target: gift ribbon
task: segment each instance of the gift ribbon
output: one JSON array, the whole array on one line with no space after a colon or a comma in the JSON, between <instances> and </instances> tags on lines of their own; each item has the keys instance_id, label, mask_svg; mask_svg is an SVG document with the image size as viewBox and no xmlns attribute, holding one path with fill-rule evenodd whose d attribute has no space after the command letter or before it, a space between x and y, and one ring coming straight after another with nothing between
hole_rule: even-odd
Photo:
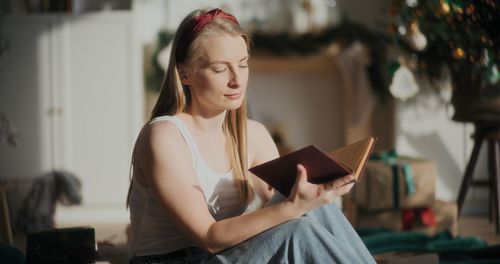
<instances>
[{"instance_id":1,"label":"gift ribbon","mask_svg":"<svg viewBox=\"0 0 500 264\"><path fill-rule=\"evenodd\" d=\"M377 153L373 153L370 157L370 160L379 160L384 162L384 163L392 165L392 164L396 164L397 156L398 156L396 152L397 151L391 150L389 151L382 151Z\"/></svg>"},{"instance_id":2,"label":"gift ribbon","mask_svg":"<svg viewBox=\"0 0 500 264\"><path fill-rule=\"evenodd\" d=\"M405 183L405 185L408 196L410 196L416 193L416 189L412 170L410 165L405 162L401 164L398 164L397 159L398 156L396 150L391 150L389 151L384 151L372 154L369 160L378 160L383 162L386 164L391 166L393 178L393 208L398 209L400 205L399 202L400 201L399 196L400 196L399 189L399 167L401 167L403 172L403 176Z\"/></svg>"},{"instance_id":3,"label":"gift ribbon","mask_svg":"<svg viewBox=\"0 0 500 264\"><path fill-rule=\"evenodd\" d=\"M406 185L407 192L409 196L415 194L416 190L412 169L410 165L406 163L404 163L402 167Z\"/></svg>"},{"instance_id":4,"label":"gift ribbon","mask_svg":"<svg viewBox=\"0 0 500 264\"><path fill-rule=\"evenodd\" d=\"M398 209L400 206L400 202L399 183L399 179L398 175L399 167L395 164L393 165L391 165L393 180L393 207L394 209Z\"/></svg>"},{"instance_id":5,"label":"gift ribbon","mask_svg":"<svg viewBox=\"0 0 500 264\"><path fill-rule=\"evenodd\" d=\"M413 228L413 224L416 218L420 221L423 225L428 227L437 225L436 219L434 213L430 207L426 208L408 209L403 209L401 210L402 214L402 229L405 230L410 230Z\"/></svg>"}]
</instances>

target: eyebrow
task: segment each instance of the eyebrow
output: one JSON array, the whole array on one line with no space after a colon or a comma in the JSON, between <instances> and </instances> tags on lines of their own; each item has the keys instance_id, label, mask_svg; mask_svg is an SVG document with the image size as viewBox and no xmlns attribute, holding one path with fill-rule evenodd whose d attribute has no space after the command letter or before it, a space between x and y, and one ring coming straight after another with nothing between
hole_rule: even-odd
<instances>
[{"instance_id":1,"label":"eyebrow","mask_svg":"<svg viewBox=\"0 0 500 264\"><path fill-rule=\"evenodd\" d=\"M208 66L209 65L220 63L227 63L227 61L214 61L212 62L208 62ZM238 61L241 62L249 58L249 55L248 55L243 58Z\"/></svg>"}]
</instances>

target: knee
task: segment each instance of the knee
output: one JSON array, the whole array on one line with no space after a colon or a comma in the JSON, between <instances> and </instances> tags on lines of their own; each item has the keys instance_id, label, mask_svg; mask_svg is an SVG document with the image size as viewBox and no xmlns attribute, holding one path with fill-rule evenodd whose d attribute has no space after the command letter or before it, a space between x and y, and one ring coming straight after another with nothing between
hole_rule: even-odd
<instances>
[{"instance_id":1,"label":"knee","mask_svg":"<svg viewBox=\"0 0 500 264\"><path fill-rule=\"evenodd\" d=\"M324 205L309 212L305 214L307 216L311 218L315 219L320 222L327 222L331 219L335 219L342 218L344 217L343 213L340 210L335 204L327 204L329 205Z\"/></svg>"},{"instance_id":2,"label":"knee","mask_svg":"<svg viewBox=\"0 0 500 264\"><path fill-rule=\"evenodd\" d=\"M288 223L289 225L290 230L293 230L293 234L299 234L309 233L321 226L320 225L317 221L312 218L305 216L292 220Z\"/></svg>"}]
</instances>

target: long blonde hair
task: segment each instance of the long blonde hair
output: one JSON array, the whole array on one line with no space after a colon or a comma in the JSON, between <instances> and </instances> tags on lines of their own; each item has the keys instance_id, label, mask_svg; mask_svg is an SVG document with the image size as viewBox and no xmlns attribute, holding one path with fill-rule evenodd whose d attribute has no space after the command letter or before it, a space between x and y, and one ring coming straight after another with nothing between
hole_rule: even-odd
<instances>
[{"instance_id":1,"label":"long blonde hair","mask_svg":"<svg viewBox=\"0 0 500 264\"><path fill-rule=\"evenodd\" d=\"M248 50L250 45L250 35L244 32L241 28L235 21L221 17L215 17L198 32L192 37L190 43L185 43L185 36L186 32L192 30L190 27L195 19L201 15L207 13L208 10L195 10L185 17L181 23L176 33L172 46L168 68L164 78L159 96L153 109L149 121L159 116L168 115L172 116L182 112L187 112L191 105L191 99L189 88L182 85L179 75L179 66L190 65L195 62L200 55L199 47L201 40L204 36L225 34L233 36L241 36L245 40ZM248 173L247 140L247 118L246 97L242 104L238 109L232 110L228 110L223 125L223 131L226 138L230 162L234 178L241 201L246 205L253 199L254 194L252 184ZM130 188L126 204L130 198ZM146 124L143 129L148 125Z\"/></svg>"}]
</instances>

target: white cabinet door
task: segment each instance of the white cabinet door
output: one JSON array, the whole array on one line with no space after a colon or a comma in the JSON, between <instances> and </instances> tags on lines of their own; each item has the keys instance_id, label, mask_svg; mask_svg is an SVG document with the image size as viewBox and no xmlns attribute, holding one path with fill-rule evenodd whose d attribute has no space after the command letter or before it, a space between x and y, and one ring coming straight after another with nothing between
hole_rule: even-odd
<instances>
[{"instance_id":1,"label":"white cabinet door","mask_svg":"<svg viewBox=\"0 0 500 264\"><path fill-rule=\"evenodd\" d=\"M59 96L64 104L64 116L62 128L66 137L60 152L65 154L60 159L62 165L83 179L83 196L85 205L124 205L127 190L131 148L135 129L132 96L132 51L131 16L127 13L111 15L98 14L66 18L60 29L62 40L61 76L56 77L62 82Z\"/></svg>"},{"instance_id":2,"label":"white cabinet door","mask_svg":"<svg viewBox=\"0 0 500 264\"><path fill-rule=\"evenodd\" d=\"M0 111L6 114L19 129L20 143L19 148L13 149L5 144L0 145L0 177L27 177L39 176L54 169L63 169L76 174L82 181L83 203L87 206L124 206L128 184L128 177L132 144L141 121L136 118L142 115L137 113L139 98L131 98L138 93L134 89L134 73L133 60L132 17L130 12L108 12L77 16L43 16L11 18L3 23L4 33L9 43L9 49L1 59Z\"/></svg>"},{"instance_id":3,"label":"white cabinet door","mask_svg":"<svg viewBox=\"0 0 500 264\"><path fill-rule=\"evenodd\" d=\"M0 178L29 177L36 177L49 170L53 167L52 156L52 139L50 131L50 121L52 113L49 99L51 87L50 68L51 62L50 49L51 45L50 30L50 19L30 18L21 19L15 18L2 18L2 25L0 29L7 42L7 50L0 57L0 112L6 116L17 131L19 143L15 149L3 142L0 143Z\"/></svg>"}]
</instances>

